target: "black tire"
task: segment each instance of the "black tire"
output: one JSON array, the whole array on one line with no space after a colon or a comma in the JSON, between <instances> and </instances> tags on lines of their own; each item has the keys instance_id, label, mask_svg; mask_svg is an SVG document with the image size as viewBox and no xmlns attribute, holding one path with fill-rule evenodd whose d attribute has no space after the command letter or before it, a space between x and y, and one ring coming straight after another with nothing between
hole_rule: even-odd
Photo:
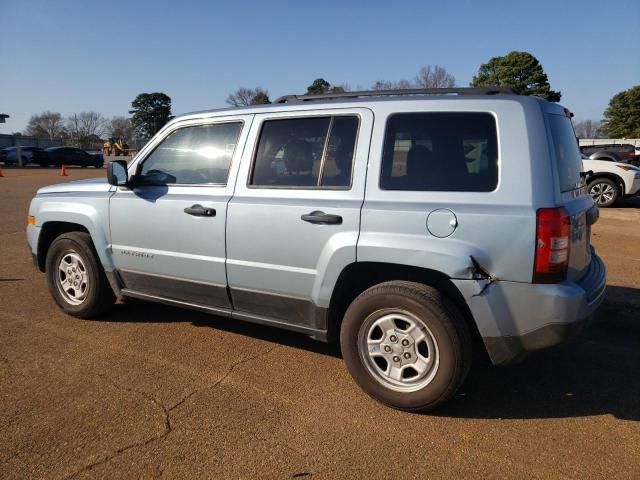
<instances>
[{"instance_id":1,"label":"black tire","mask_svg":"<svg viewBox=\"0 0 640 480\"><path fill-rule=\"evenodd\" d=\"M89 235L84 232L70 232L59 236L52 243L47 253L46 260L46 273L49 290L55 301L64 312L70 315L82 318L91 318L96 317L104 313L112 307L115 301L115 297L106 277L103 269ZM71 259L70 255L77 255L81 261L81 265L85 269L81 272L86 280L86 290L78 289L83 291L84 297L79 303L75 304L65 297L74 297L68 293L62 294L62 290L59 267L64 258ZM78 272L82 271L78 267Z\"/></svg>"},{"instance_id":2,"label":"black tire","mask_svg":"<svg viewBox=\"0 0 640 480\"><path fill-rule=\"evenodd\" d=\"M347 309L341 326L340 343L343 357L350 374L362 389L373 398L391 407L407 411L424 411L431 410L447 402L463 383L469 371L472 355L471 336L467 325L461 313L451 300L437 290L424 284L405 281L390 281L373 286L358 296ZM359 345L367 344L368 336L364 332L368 330L372 318L380 318L388 312L409 312L414 319L419 319L430 335L436 348L428 355L438 359L437 365L424 385L415 385L413 391L399 391L385 382L383 375L377 374ZM394 338L383 333L383 342ZM414 354L417 360L419 347L416 342ZM398 344L393 348L403 348Z\"/></svg>"},{"instance_id":3,"label":"black tire","mask_svg":"<svg viewBox=\"0 0 640 480\"><path fill-rule=\"evenodd\" d=\"M93 166L98 169L99 169L103 168L104 164L105 163L98 163Z\"/></svg>"},{"instance_id":4,"label":"black tire","mask_svg":"<svg viewBox=\"0 0 640 480\"><path fill-rule=\"evenodd\" d=\"M588 192L599 207L604 208L610 207L616 203L620 196L620 187L618 183L611 179L607 178L596 178L589 181L588 188Z\"/></svg>"}]
</instances>

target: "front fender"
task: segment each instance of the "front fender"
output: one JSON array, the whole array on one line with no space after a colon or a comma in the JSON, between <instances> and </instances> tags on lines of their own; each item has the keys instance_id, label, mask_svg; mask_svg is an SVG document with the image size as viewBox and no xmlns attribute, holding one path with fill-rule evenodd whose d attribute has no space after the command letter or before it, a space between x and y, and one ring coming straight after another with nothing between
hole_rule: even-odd
<instances>
[{"instance_id":1,"label":"front fender","mask_svg":"<svg viewBox=\"0 0 640 480\"><path fill-rule=\"evenodd\" d=\"M35 198L29 213L36 217L36 227L40 227L40 232L49 222L62 222L78 224L85 228L89 233L98 254L100 260L105 270L113 270L114 267L110 250L110 237L108 217L108 197L101 195L96 197L70 198L61 197L51 198Z\"/></svg>"}]
</instances>

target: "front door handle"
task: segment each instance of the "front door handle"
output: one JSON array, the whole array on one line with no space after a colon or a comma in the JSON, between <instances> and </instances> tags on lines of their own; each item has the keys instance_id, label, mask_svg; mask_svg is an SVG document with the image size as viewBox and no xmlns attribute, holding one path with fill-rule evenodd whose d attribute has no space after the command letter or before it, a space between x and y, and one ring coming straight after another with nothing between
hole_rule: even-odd
<instances>
[{"instance_id":1,"label":"front door handle","mask_svg":"<svg viewBox=\"0 0 640 480\"><path fill-rule=\"evenodd\" d=\"M301 216L301 220L314 224L329 224L334 225L342 223L342 217L338 215L331 214L327 214L321 211L315 211Z\"/></svg>"},{"instance_id":2,"label":"front door handle","mask_svg":"<svg viewBox=\"0 0 640 480\"><path fill-rule=\"evenodd\" d=\"M184 211L186 213L194 216L198 216L215 217L216 215L216 209L204 207L198 204L185 208Z\"/></svg>"}]
</instances>

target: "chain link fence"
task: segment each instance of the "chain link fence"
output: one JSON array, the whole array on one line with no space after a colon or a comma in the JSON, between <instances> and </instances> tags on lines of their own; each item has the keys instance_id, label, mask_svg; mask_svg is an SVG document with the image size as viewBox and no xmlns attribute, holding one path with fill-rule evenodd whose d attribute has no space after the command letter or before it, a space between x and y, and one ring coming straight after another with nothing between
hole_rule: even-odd
<instances>
[{"instance_id":1,"label":"chain link fence","mask_svg":"<svg viewBox=\"0 0 640 480\"><path fill-rule=\"evenodd\" d=\"M42 138L20 135L0 134L0 148L4 148L14 146L19 142L19 145L23 147L28 146L46 148L63 145L63 141L59 139L52 140L48 138Z\"/></svg>"}]
</instances>

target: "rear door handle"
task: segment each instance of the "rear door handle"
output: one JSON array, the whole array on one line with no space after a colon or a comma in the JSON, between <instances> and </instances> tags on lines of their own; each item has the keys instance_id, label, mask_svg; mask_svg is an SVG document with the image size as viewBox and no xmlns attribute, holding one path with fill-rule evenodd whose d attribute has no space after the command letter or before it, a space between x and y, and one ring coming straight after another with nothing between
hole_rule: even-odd
<instances>
[{"instance_id":1,"label":"rear door handle","mask_svg":"<svg viewBox=\"0 0 640 480\"><path fill-rule=\"evenodd\" d=\"M190 215L197 216L216 217L216 209L204 207L198 204L190 206L184 209L184 212Z\"/></svg>"},{"instance_id":2,"label":"rear door handle","mask_svg":"<svg viewBox=\"0 0 640 480\"><path fill-rule=\"evenodd\" d=\"M334 225L342 223L342 217L338 215L331 214L327 214L321 211L314 211L310 213L302 215L301 218L304 221L314 224L329 224Z\"/></svg>"}]
</instances>

